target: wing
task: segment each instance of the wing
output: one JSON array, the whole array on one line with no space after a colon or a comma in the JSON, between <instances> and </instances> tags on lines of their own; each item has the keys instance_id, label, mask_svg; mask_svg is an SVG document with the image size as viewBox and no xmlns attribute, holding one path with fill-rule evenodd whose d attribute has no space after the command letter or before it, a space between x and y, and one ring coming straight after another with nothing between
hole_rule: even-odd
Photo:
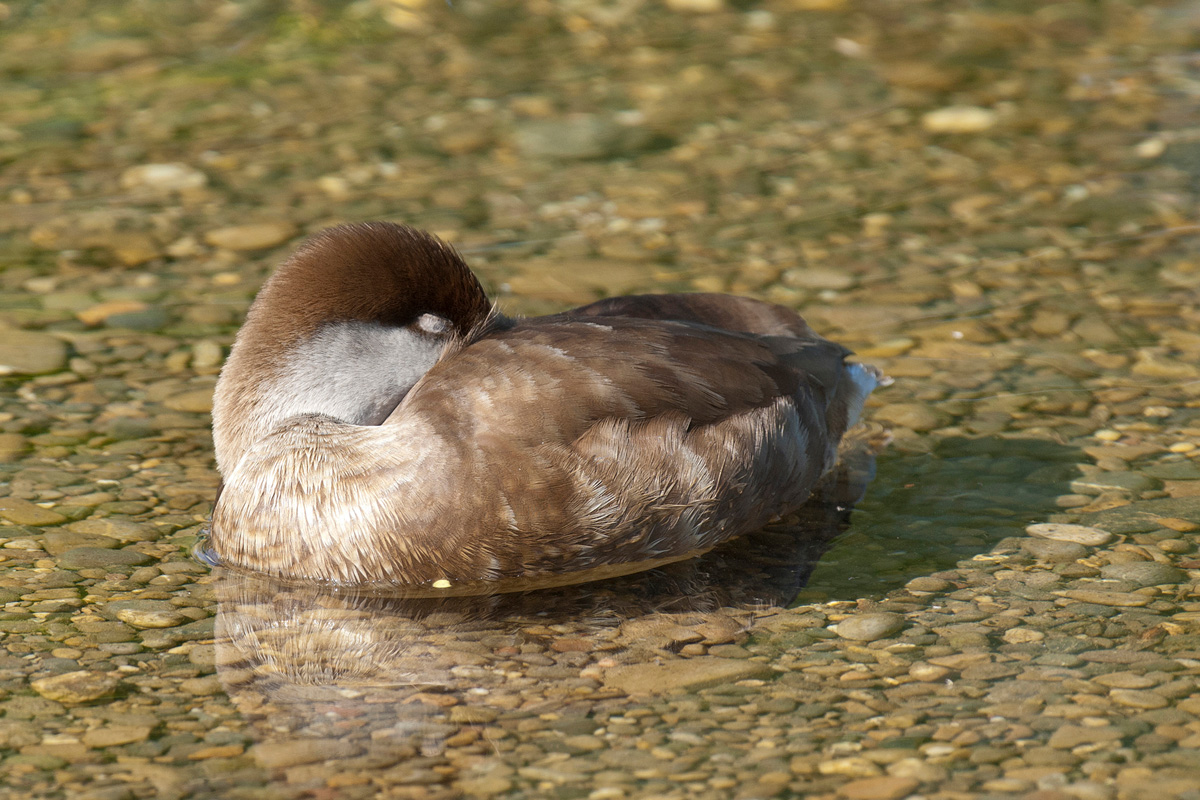
<instances>
[{"instance_id":1,"label":"wing","mask_svg":"<svg viewBox=\"0 0 1200 800\"><path fill-rule=\"evenodd\" d=\"M752 336L689 323L614 317L589 321L551 317L518 322L506 330L495 332L438 363L410 392L393 416L416 414L439 418L440 429L454 428L464 436L500 436L524 445L575 440L595 424L606 419L646 420L667 412L682 415L692 425L712 424L736 413L769 406L777 399L805 395L823 410L844 378L846 349L814 335L810 338Z\"/></svg>"},{"instance_id":2,"label":"wing","mask_svg":"<svg viewBox=\"0 0 1200 800\"><path fill-rule=\"evenodd\" d=\"M801 317L786 307L748 298L724 294L705 293L637 295L608 298L558 315L565 319L624 317L693 323L735 332L774 336L789 336L810 339L820 339Z\"/></svg>"},{"instance_id":3,"label":"wing","mask_svg":"<svg viewBox=\"0 0 1200 800\"><path fill-rule=\"evenodd\" d=\"M397 423L412 415L427 421L454 452L458 487L447 487L460 507L440 518L437 534L477 553L492 577L561 572L623 562L688 556L761 525L773 516L799 506L832 463L846 418L833 413L848 384L844 348L819 338L749 336L693 324L614 317L589 321L553 318L518 323L471 345L436 365L408 396L388 422Z\"/></svg>"}]
</instances>

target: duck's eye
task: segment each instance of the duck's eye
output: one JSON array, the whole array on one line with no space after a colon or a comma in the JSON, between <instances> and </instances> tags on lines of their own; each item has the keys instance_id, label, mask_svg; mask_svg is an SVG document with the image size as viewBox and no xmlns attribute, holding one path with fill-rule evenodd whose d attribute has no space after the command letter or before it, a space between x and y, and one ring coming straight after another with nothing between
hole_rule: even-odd
<instances>
[{"instance_id":1,"label":"duck's eye","mask_svg":"<svg viewBox=\"0 0 1200 800\"><path fill-rule=\"evenodd\" d=\"M450 329L450 324L448 320L435 314L425 313L418 317L415 323L418 328L427 333L432 334L441 334L446 332Z\"/></svg>"}]
</instances>

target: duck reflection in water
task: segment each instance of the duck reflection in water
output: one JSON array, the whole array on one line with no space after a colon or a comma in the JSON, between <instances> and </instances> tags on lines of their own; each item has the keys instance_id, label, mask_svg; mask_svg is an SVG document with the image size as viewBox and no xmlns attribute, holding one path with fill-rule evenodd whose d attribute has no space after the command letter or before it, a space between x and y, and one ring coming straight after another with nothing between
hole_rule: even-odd
<instances>
[{"instance_id":1,"label":"duck reflection in water","mask_svg":"<svg viewBox=\"0 0 1200 800\"><path fill-rule=\"evenodd\" d=\"M224 686L244 714L265 719L273 730L304 730L308 735L343 736L349 730L436 749L464 723L481 721L518 708L539 713L621 696L606 683L607 671L618 665L702 655L708 645L742 642L755 618L789 604L803 587L821 555L846 525L874 472L874 455L884 436L862 426L844 441L838 467L825 476L806 505L785 519L698 557L634 575L558 588L475 596L395 597L362 588L351 589L280 582L261 575L219 568L216 662Z\"/></svg>"}]
</instances>

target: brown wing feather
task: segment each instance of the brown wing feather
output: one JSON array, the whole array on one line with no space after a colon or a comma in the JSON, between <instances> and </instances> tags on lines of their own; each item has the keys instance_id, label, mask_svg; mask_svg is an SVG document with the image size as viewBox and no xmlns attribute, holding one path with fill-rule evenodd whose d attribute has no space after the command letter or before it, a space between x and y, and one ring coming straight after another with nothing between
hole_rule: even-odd
<instances>
[{"instance_id":1,"label":"brown wing feather","mask_svg":"<svg viewBox=\"0 0 1200 800\"><path fill-rule=\"evenodd\" d=\"M737 332L774 336L787 336L803 338L819 338L801 317L786 307L748 298L714 293L691 293L687 294L636 295L609 298L566 312L559 316L569 319L604 317L622 317L687 322Z\"/></svg>"}]
</instances>

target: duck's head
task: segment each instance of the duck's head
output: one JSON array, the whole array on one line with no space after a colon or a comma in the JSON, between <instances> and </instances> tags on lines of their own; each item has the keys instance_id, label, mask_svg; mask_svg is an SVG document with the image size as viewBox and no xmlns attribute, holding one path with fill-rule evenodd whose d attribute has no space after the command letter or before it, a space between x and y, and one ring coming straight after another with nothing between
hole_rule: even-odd
<instances>
[{"instance_id":1,"label":"duck's head","mask_svg":"<svg viewBox=\"0 0 1200 800\"><path fill-rule=\"evenodd\" d=\"M214 398L213 425L218 468L226 477L249 446L284 419L300 414L324 414L353 424L372 425L383 421L420 377L435 364L450 343L468 334L488 320L492 306L478 281L451 247L431 235L395 223L371 222L333 227L310 238L269 278L252 305L219 378Z\"/></svg>"}]
</instances>

